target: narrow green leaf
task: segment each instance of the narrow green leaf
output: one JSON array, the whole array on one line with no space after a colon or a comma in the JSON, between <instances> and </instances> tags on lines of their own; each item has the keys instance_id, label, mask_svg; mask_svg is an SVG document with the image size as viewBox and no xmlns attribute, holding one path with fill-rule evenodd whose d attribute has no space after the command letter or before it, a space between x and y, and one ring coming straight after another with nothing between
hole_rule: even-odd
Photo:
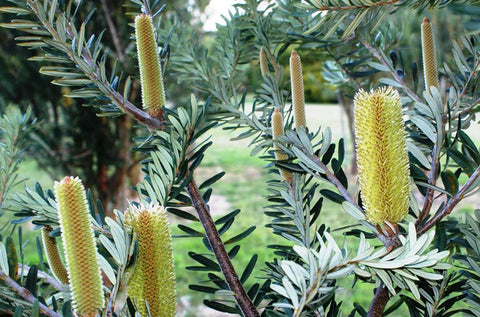
<instances>
[{"instance_id":1,"label":"narrow green leaf","mask_svg":"<svg viewBox=\"0 0 480 317\"><path fill-rule=\"evenodd\" d=\"M236 236L233 237L224 242L225 245L235 243L240 241L245 238L256 229L256 226L251 226L251 227Z\"/></svg>"},{"instance_id":2,"label":"narrow green leaf","mask_svg":"<svg viewBox=\"0 0 480 317\"><path fill-rule=\"evenodd\" d=\"M240 281L243 285L245 283L252 272L254 268L258 258L258 254L254 254L247 265L240 278Z\"/></svg>"},{"instance_id":3,"label":"narrow green leaf","mask_svg":"<svg viewBox=\"0 0 480 317\"><path fill-rule=\"evenodd\" d=\"M25 284L25 288L31 292L34 297L37 297L37 281L38 269L36 265L32 265L29 270L27 274L27 278Z\"/></svg>"}]
</instances>

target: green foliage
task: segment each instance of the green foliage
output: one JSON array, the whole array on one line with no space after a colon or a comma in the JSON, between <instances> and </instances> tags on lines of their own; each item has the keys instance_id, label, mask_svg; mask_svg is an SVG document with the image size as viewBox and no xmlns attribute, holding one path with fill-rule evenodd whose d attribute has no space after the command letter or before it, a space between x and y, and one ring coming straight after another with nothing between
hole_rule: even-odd
<instances>
[{"instance_id":1,"label":"green foliage","mask_svg":"<svg viewBox=\"0 0 480 317\"><path fill-rule=\"evenodd\" d=\"M32 121L30 108L24 115L17 107L9 106L0 119L0 164L2 167L0 170L0 215L4 213L10 206L12 197L11 192L13 188L22 181L18 173L19 166L24 156L30 141L28 135L32 129L34 121Z\"/></svg>"},{"instance_id":2,"label":"green foliage","mask_svg":"<svg viewBox=\"0 0 480 317\"><path fill-rule=\"evenodd\" d=\"M40 73L53 77L52 83L69 89L66 97L88 99L100 117L115 117L125 113L144 126L134 138L144 177L135 187L139 202L158 204L185 221L178 225L181 237L202 240L203 248L186 251L194 264L185 268L198 280L188 288L209 295L203 304L216 310L258 317L258 308L266 316L338 316L343 313L335 295L341 291L337 282L349 275L355 278L354 288L361 283L375 285L377 290L368 314L373 317L376 310L388 316L406 304L412 316L447 316L460 312L478 313L479 287L478 217L467 217L467 225L456 227L456 220L444 220L464 197L477 189L480 178L480 151L465 130L473 120L478 107L479 57L477 36L465 35L453 43L452 59L443 63L444 80L451 84L448 90L434 88L423 94L416 65L406 72L401 56L395 49L402 35L396 26L385 19L392 11L421 12L426 8L448 9L453 1L280 1L264 10L259 6L262 1L250 0L238 6L225 25L219 28L209 51L199 45L198 34L183 24L158 24L163 13L159 1L127 1L127 12L132 15L142 11L156 17L157 35L162 47L159 54L167 72L175 75L183 96L191 96L189 102L166 110L162 118L152 118L136 106L135 85L137 74L127 75L128 63L122 64L123 49L113 59L102 39L104 32L91 32L94 14L81 15L81 2L13 0L0 12L17 15L12 21L1 26L29 34L17 38L20 44L36 51L34 60L42 63ZM421 197L419 204L412 198L406 222L373 225L367 221L359 192L344 168L345 148L343 139L333 143L331 128L293 128L290 85L280 58L294 44L301 54L320 49L325 50L324 77L338 89L351 93L360 88L369 89L381 84L395 87L402 93L413 193ZM196 186L195 173L211 145L208 133L219 127L235 132L237 139L249 139L252 153L264 161L273 177L268 179L265 213L269 218L268 228L279 238L270 247L274 255L263 264L248 244L255 223L238 229L234 221L243 215L239 209L213 220L208 207L213 185L220 186L224 172L212 175ZM72 315L72 307L62 285L48 275L48 268L42 263L28 267L23 264L21 237L18 247L8 238L0 244L0 309L9 310L20 307L14 314ZM135 304L123 297L139 250L133 234L125 227L122 210L113 212L104 206L89 193L88 201L99 246L99 263L110 283L104 286L108 297L103 314L135 315ZM23 153L23 139L30 117L10 110L2 120L2 152L5 168L2 172L2 212L5 200L17 223L29 221L38 226L53 226L52 236L59 235L55 198L50 190L37 185L13 196L7 195L16 181L15 173ZM247 68L257 57L261 46L266 52L269 70L255 90L253 105L249 107L246 97ZM327 200L351 218L355 226L340 229L322 219L322 209ZM271 117L275 107L283 114L286 133L272 142ZM241 254L249 254L245 267L235 269L230 262ZM293 173L293 182L277 177L279 167ZM341 248L332 230L337 230L350 237ZM287 160L275 161L274 145L287 155ZM356 304L350 315L366 313L366 307ZM259 266L264 272L261 278L251 275ZM397 301L387 308L388 298L397 294ZM467 299L463 306L452 305L463 298ZM433 201L441 202L433 211ZM478 1L464 1L472 6ZM469 286L461 286L467 278Z\"/></svg>"}]
</instances>

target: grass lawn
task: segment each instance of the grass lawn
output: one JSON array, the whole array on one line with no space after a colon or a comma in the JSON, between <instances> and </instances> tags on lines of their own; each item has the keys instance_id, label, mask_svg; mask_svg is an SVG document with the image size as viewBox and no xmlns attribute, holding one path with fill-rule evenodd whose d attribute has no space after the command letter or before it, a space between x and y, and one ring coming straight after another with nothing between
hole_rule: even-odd
<instances>
[{"instance_id":1,"label":"grass lawn","mask_svg":"<svg viewBox=\"0 0 480 317\"><path fill-rule=\"evenodd\" d=\"M267 193L265 182L276 175L267 174L264 168L267 163L256 157L251 157L248 140L230 141L235 135L219 129L212 131L213 145L207 152L204 160L196 175L199 182L223 170L227 173L222 180L213 185L213 193L210 203L211 211L215 218L238 208L243 211L224 239L239 233L252 225L256 225L256 230L243 243L242 249L233 261L240 274L254 253L258 254L257 268L248 282L253 283L253 277L261 277L264 273L260 270L264 262L273 260L273 252L265 246L280 241L265 225L269 221L263 212L263 207L266 203L265 197ZM198 306L203 299L202 294L196 293L188 289L188 284L200 284L207 278L205 274L185 270L185 266L197 265L187 254L191 250L201 253L206 251L201 239L187 238L174 238L173 245L175 258L177 282L177 294L184 307L186 316L222 316L207 310L199 310ZM351 161L352 149L347 126L347 122L339 107L332 105L312 105L307 107L307 118L310 129L315 130L320 125L330 125L335 141L342 137L346 139L347 151L346 163ZM352 279L345 279L339 284L344 288L338 298L344 300L343 309L346 316L353 307L353 303L358 302L367 310L373 295L373 286L359 283L352 289ZM324 223L332 229L355 223L338 205L326 201L318 223ZM40 173L34 162L27 162L22 166L21 174L30 176L47 187L53 187L53 181L46 175ZM39 232L34 231L28 226L24 226L25 237L30 240L25 250L26 254L36 254L35 237ZM460 209L465 213L479 207L475 201L468 200ZM182 233L176 226L182 221L172 216L172 231L175 236ZM480 130L477 126L472 138L480 141ZM335 232L338 243L342 244L342 232ZM349 238L349 245L355 247L355 238ZM406 312L399 311L395 316L407 316ZM28 257L29 261L36 262L36 257ZM201 224L195 224L199 230ZM263 282L256 278L255 282ZM355 186L355 180L350 184ZM34 183L29 181L30 186ZM344 167L347 172L348 167Z\"/></svg>"}]
</instances>

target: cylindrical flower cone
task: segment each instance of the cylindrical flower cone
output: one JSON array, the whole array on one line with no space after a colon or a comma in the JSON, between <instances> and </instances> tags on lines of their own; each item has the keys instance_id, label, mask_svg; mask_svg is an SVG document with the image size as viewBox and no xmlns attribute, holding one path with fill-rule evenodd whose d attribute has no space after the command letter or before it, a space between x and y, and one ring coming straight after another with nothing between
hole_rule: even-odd
<instances>
[{"instance_id":1,"label":"cylindrical flower cone","mask_svg":"<svg viewBox=\"0 0 480 317\"><path fill-rule=\"evenodd\" d=\"M175 278L170 229L166 212L163 208L159 206L152 205L147 207L141 206L138 208L131 206L126 215L125 220L127 225L131 227L134 234L138 240L138 255L134 271L128 283L127 294L135 301L141 316L147 317L149 311L151 316L174 317L176 312L175 287Z\"/></svg>"},{"instance_id":2,"label":"cylindrical flower cone","mask_svg":"<svg viewBox=\"0 0 480 317\"><path fill-rule=\"evenodd\" d=\"M272 135L274 141L278 141L278 138L284 134L283 118L279 110L276 107L272 116ZM275 148L275 158L277 161L288 160L288 155L284 153L278 145L275 145L274 150ZM280 168L279 171L282 176L286 181L290 182L292 181L292 177L291 173Z\"/></svg>"},{"instance_id":3,"label":"cylindrical flower cone","mask_svg":"<svg viewBox=\"0 0 480 317\"><path fill-rule=\"evenodd\" d=\"M266 56L266 54L263 47L261 47L259 55L260 70L261 70L262 77L266 77L269 71L268 68L268 64Z\"/></svg>"},{"instance_id":4,"label":"cylindrical flower cone","mask_svg":"<svg viewBox=\"0 0 480 317\"><path fill-rule=\"evenodd\" d=\"M98 312L104 305L104 296L102 288L102 280L98 262L97 251L94 235L90 220L90 214L86 198L85 190L79 178L65 177L61 182L55 182L54 188L59 215L61 234L64 247L69 281L72 294L73 306L78 315L83 316L96 316Z\"/></svg>"},{"instance_id":5,"label":"cylindrical flower cone","mask_svg":"<svg viewBox=\"0 0 480 317\"><path fill-rule=\"evenodd\" d=\"M291 84L292 102L294 114L295 125L297 129L302 126L306 127L305 105L304 94L304 89L302 69L301 61L300 57L294 49L291 54L290 61L290 74Z\"/></svg>"},{"instance_id":6,"label":"cylindrical flower cone","mask_svg":"<svg viewBox=\"0 0 480 317\"><path fill-rule=\"evenodd\" d=\"M421 40L422 44L423 64L425 86L425 90L430 93L430 87L435 87L439 90L439 83L438 74L436 53L435 46L435 40L433 34L432 25L428 18L424 18L421 27Z\"/></svg>"},{"instance_id":7,"label":"cylindrical flower cone","mask_svg":"<svg viewBox=\"0 0 480 317\"><path fill-rule=\"evenodd\" d=\"M158 55L152 19L149 15L142 14L136 17L135 22L136 39L142 91L143 107L152 117L160 117L162 114L163 108L165 104L165 97L163 80L160 61Z\"/></svg>"},{"instance_id":8,"label":"cylindrical flower cone","mask_svg":"<svg viewBox=\"0 0 480 317\"><path fill-rule=\"evenodd\" d=\"M46 254L47 260L51 270L56 278L63 284L69 284L68 273L66 268L62 260L59 252L58 245L56 239L50 236L50 232L52 231L52 227L44 226L42 229L42 239L44 247Z\"/></svg>"},{"instance_id":9,"label":"cylindrical flower cone","mask_svg":"<svg viewBox=\"0 0 480 317\"><path fill-rule=\"evenodd\" d=\"M355 137L357 156L357 161L360 183L361 194L368 221L377 224L388 222L394 224L403 220L408 213L409 203L409 162L402 116L401 104L398 92L390 87L386 88L382 87L369 93L361 90L355 95Z\"/></svg>"}]
</instances>

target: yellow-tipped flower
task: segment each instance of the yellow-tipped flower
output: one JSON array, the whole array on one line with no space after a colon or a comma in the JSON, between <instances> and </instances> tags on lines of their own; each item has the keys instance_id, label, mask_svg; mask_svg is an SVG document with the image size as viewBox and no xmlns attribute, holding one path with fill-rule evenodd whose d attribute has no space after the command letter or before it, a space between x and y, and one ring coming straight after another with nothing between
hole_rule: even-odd
<instances>
[{"instance_id":1,"label":"yellow-tipped flower","mask_svg":"<svg viewBox=\"0 0 480 317\"><path fill-rule=\"evenodd\" d=\"M274 141L278 141L279 136L282 136L284 133L283 119L281 113L276 107L272 116L272 135ZM275 145L274 150L275 148L275 160L280 161L288 159L288 155L284 153L278 145ZM292 180L292 176L289 172L279 169L281 175L286 181L291 182Z\"/></svg>"},{"instance_id":2,"label":"yellow-tipped flower","mask_svg":"<svg viewBox=\"0 0 480 317\"><path fill-rule=\"evenodd\" d=\"M301 61L300 57L294 49L291 53L290 62L290 74L291 84L292 102L294 114L295 125L297 129L302 126L306 127L305 107L304 92L303 78Z\"/></svg>"},{"instance_id":3,"label":"yellow-tipped flower","mask_svg":"<svg viewBox=\"0 0 480 317\"><path fill-rule=\"evenodd\" d=\"M148 15L142 14L136 17L135 22L136 39L142 91L143 107L150 115L157 118L161 116L165 102L165 97L163 80L160 61L157 50L157 44L155 38L152 17Z\"/></svg>"},{"instance_id":4,"label":"yellow-tipped flower","mask_svg":"<svg viewBox=\"0 0 480 317\"><path fill-rule=\"evenodd\" d=\"M425 90L430 93L430 87L434 86L439 89L438 75L436 53L435 48L435 41L433 35L432 25L429 20L429 19L425 17L421 26L421 36L423 59L423 65L425 85Z\"/></svg>"},{"instance_id":5,"label":"yellow-tipped flower","mask_svg":"<svg viewBox=\"0 0 480 317\"><path fill-rule=\"evenodd\" d=\"M387 221L393 224L397 223L404 219L408 212L409 204L409 164L402 115L400 98L398 92L390 87L384 87L367 93L361 89L355 96L355 138L357 154L357 160L362 198L368 221L377 224L382 224Z\"/></svg>"},{"instance_id":6,"label":"yellow-tipped flower","mask_svg":"<svg viewBox=\"0 0 480 317\"><path fill-rule=\"evenodd\" d=\"M74 308L78 315L83 316L96 316L99 309L103 308L104 304L104 295L102 289L102 280L99 267L97 253L97 249L94 238L94 233L90 221L90 214L86 199L85 190L79 178L65 177L61 182L55 182L54 188L59 215L61 234L64 247L69 281L72 294L73 304Z\"/></svg>"},{"instance_id":7,"label":"yellow-tipped flower","mask_svg":"<svg viewBox=\"0 0 480 317\"><path fill-rule=\"evenodd\" d=\"M125 220L127 225L131 227L138 240L138 255L136 265L128 284L127 293L136 302L141 316L147 316L147 303L151 316L171 317L175 316L176 309L175 290L175 278L173 256L172 251L170 230L166 211L160 206L151 205L147 207L141 206L138 208L131 206L126 215Z\"/></svg>"},{"instance_id":8,"label":"yellow-tipped flower","mask_svg":"<svg viewBox=\"0 0 480 317\"><path fill-rule=\"evenodd\" d=\"M53 231L51 227L44 226L42 229L42 239L47 258L50 268L55 276L61 283L65 284L69 284L68 275L67 269L65 267L60 256L58 245L56 239L50 236L50 232Z\"/></svg>"},{"instance_id":9,"label":"yellow-tipped flower","mask_svg":"<svg viewBox=\"0 0 480 317\"><path fill-rule=\"evenodd\" d=\"M261 70L262 77L266 77L269 71L268 68L268 64L265 51L264 51L263 47L261 47L259 55L260 70Z\"/></svg>"}]
</instances>

